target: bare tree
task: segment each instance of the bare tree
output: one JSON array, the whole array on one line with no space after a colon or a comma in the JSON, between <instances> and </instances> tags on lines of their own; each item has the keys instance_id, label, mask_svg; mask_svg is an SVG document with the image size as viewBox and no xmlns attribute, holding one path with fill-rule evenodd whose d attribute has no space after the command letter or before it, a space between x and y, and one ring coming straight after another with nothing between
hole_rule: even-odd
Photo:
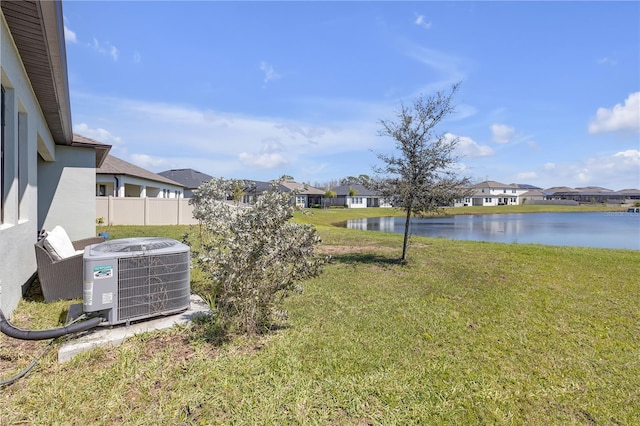
<instances>
[{"instance_id":1,"label":"bare tree","mask_svg":"<svg viewBox=\"0 0 640 426\"><path fill-rule=\"evenodd\" d=\"M409 106L402 104L395 120L380 120L381 128L379 135L393 138L396 142L397 155L378 154L377 156L385 165L374 167L374 171L378 176L373 181L373 186L381 195L406 212L403 246L401 262L406 262L410 223L412 216L436 211L463 196L470 181L469 177L460 177L456 165L460 158L455 152L459 139L445 133L436 133L436 127L444 118L454 112L452 98L459 88L460 83L455 83L448 94L441 91L431 96L420 96Z\"/></svg>"}]
</instances>

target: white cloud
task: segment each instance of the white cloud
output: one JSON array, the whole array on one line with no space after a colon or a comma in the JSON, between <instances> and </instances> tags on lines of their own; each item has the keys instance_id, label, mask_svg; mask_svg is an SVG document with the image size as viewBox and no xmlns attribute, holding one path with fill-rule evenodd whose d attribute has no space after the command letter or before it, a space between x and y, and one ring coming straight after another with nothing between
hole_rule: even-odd
<instances>
[{"instance_id":1,"label":"white cloud","mask_svg":"<svg viewBox=\"0 0 640 426\"><path fill-rule=\"evenodd\" d=\"M492 133L494 142L504 144L511 142L515 135L515 128L502 124L492 124L491 129Z\"/></svg>"},{"instance_id":2,"label":"white cloud","mask_svg":"<svg viewBox=\"0 0 640 426\"><path fill-rule=\"evenodd\" d=\"M430 21L426 21L424 16L422 15L417 15L415 20L414 23L415 24L423 28L428 30L429 29L432 27L432 22Z\"/></svg>"},{"instance_id":3,"label":"white cloud","mask_svg":"<svg viewBox=\"0 0 640 426\"><path fill-rule=\"evenodd\" d=\"M270 138L263 141L261 152L260 154L253 154L246 152L241 152L238 157L241 163L246 166L263 168L264 169L271 169L284 166L290 163L285 156L281 153L285 152L285 146L276 139Z\"/></svg>"},{"instance_id":4,"label":"white cloud","mask_svg":"<svg viewBox=\"0 0 640 426\"><path fill-rule=\"evenodd\" d=\"M232 114L174 104L144 102L127 99L74 93L74 111L82 111L82 115L73 115L78 124L73 128L79 133L105 143L119 142L112 151L116 156L140 165L149 165L151 171L156 171L160 164L166 164L163 169L179 167L201 167L200 171L213 175L242 175L248 178L261 179L269 168L279 168L276 173L269 172L269 178L276 177L285 172L297 178L304 175L313 180L309 167L330 161L322 158L338 158L355 153L362 158L373 150L392 149L389 139L378 137L378 126L374 117L364 117L360 120L324 122L320 123L297 120L287 120L276 117L263 117ZM363 167L370 169L370 163L361 164L356 161L356 171ZM128 152L147 155L135 158Z\"/></svg>"},{"instance_id":5,"label":"white cloud","mask_svg":"<svg viewBox=\"0 0 640 426\"><path fill-rule=\"evenodd\" d=\"M517 178L520 180L536 179L538 176L539 175L535 172L523 172L517 174Z\"/></svg>"},{"instance_id":6,"label":"white cloud","mask_svg":"<svg viewBox=\"0 0 640 426\"><path fill-rule=\"evenodd\" d=\"M303 128L298 125L288 124L277 124L276 128L286 131L294 140L299 135L306 139L310 139L320 137L324 135L328 130L321 127L311 127Z\"/></svg>"},{"instance_id":7,"label":"white cloud","mask_svg":"<svg viewBox=\"0 0 640 426\"><path fill-rule=\"evenodd\" d=\"M141 54L137 51L135 51L133 56L133 60L136 64L140 63L142 59Z\"/></svg>"},{"instance_id":8,"label":"white cloud","mask_svg":"<svg viewBox=\"0 0 640 426\"><path fill-rule=\"evenodd\" d=\"M542 182L538 185L553 186L567 186L571 187L589 185L599 186L616 190L628 188L637 188L640 183L640 150L630 149L609 155L590 157L578 162L562 164L547 163L542 166L544 172L540 176Z\"/></svg>"},{"instance_id":9,"label":"white cloud","mask_svg":"<svg viewBox=\"0 0 640 426\"><path fill-rule=\"evenodd\" d=\"M104 45L100 42L94 37L92 42L87 45L97 52L103 55L108 55L112 57L114 61L117 61L119 56L119 50L113 45L108 42L107 41Z\"/></svg>"},{"instance_id":10,"label":"white cloud","mask_svg":"<svg viewBox=\"0 0 640 426\"><path fill-rule=\"evenodd\" d=\"M64 34L66 42L77 43L77 39L76 34L65 25L64 28Z\"/></svg>"},{"instance_id":11,"label":"white cloud","mask_svg":"<svg viewBox=\"0 0 640 426\"><path fill-rule=\"evenodd\" d=\"M623 131L640 132L640 92L636 92L630 94L623 104L617 104L612 108L597 108L596 117L591 120L588 129L591 134L597 133Z\"/></svg>"},{"instance_id":12,"label":"white cloud","mask_svg":"<svg viewBox=\"0 0 640 426\"><path fill-rule=\"evenodd\" d=\"M613 157L618 161L622 161L626 165L640 168L640 151L633 149L628 150L616 153Z\"/></svg>"},{"instance_id":13,"label":"white cloud","mask_svg":"<svg viewBox=\"0 0 640 426\"><path fill-rule=\"evenodd\" d=\"M440 79L419 89L418 92L427 93L431 93L442 90L449 90L453 84L466 80L466 74L462 69L461 65L463 61L462 59L453 55L436 50L417 45L413 42L405 41L405 52L407 56L416 60L424 65L440 74Z\"/></svg>"},{"instance_id":14,"label":"white cloud","mask_svg":"<svg viewBox=\"0 0 640 426\"><path fill-rule=\"evenodd\" d=\"M265 153L273 153L286 151L284 145L277 140L273 139L266 139L263 141L262 152Z\"/></svg>"},{"instance_id":15,"label":"white cloud","mask_svg":"<svg viewBox=\"0 0 640 426\"><path fill-rule=\"evenodd\" d=\"M279 74L275 72L275 70L272 65L271 65L264 61L262 61L259 66L260 70L264 72L264 82L265 84L271 81L281 78Z\"/></svg>"},{"instance_id":16,"label":"white cloud","mask_svg":"<svg viewBox=\"0 0 640 426\"><path fill-rule=\"evenodd\" d=\"M454 112L451 115L447 120L456 121L463 120L477 114L477 109L469 104L458 104L455 108Z\"/></svg>"},{"instance_id":17,"label":"white cloud","mask_svg":"<svg viewBox=\"0 0 640 426\"><path fill-rule=\"evenodd\" d=\"M465 157L481 157L490 156L495 154L494 150L490 147L485 145L481 145L476 142L472 139L468 137L464 136L458 136L457 152L461 155ZM449 141L453 140L456 136L450 133L446 133L445 138Z\"/></svg>"},{"instance_id":18,"label":"white cloud","mask_svg":"<svg viewBox=\"0 0 640 426\"><path fill-rule=\"evenodd\" d=\"M256 167L268 169L272 169L283 166L288 164L288 160L281 154L277 153L265 153L257 155L252 154L245 152L239 153L239 158L242 164L246 166Z\"/></svg>"},{"instance_id":19,"label":"white cloud","mask_svg":"<svg viewBox=\"0 0 640 426\"><path fill-rule=\"evenodd\" d=\"M122 145L122 138L116 136L112 134L107 130L102 128L90 128L88 124L84 123L81 123L73 126L73 131L78 134L112 146L118 146Z\"/></svg>"},{"instance_id":20,"label":"white cloud","mask_svg":"<svg viewBox=\"0 0 640 426\"><path fill-rule=\"evenodd\" d=\"M617 61L613 59L607 57L603 57L598 60L597 63L601 65L605 64L612 65L616 65L617 63Z\"/></svg>"},{"instance_id":21,"label":"white cloud","mask_svg":"<svg viewBox=\"0 0 640 426\"><path fill-rule=\"evenodd\" d=\"M131 162L141 167L147 169L151 169L168 168L170 163L168 159L160 157L154 157L149 155L143 154L133 154L130 156Z\"/></svg>"},{"instance_id":22,"label":"white cloud","mask_svg":"<svg viewBox=\"0 0 640 426\"><path fill-rule=\"evenodd\" d=\"M110 46L109 53L112 58L116 61L118 60L119 53L118 49L114 46Z\"/></svg>"},{"instance_id":23,"label":"white cloud","mask_svg":"<svg viewBox=\"0 0 640 426\"><path fill-rule=\"evenodd\" d=\"M530 140L525 143L530 147L528 148L530 148L534 150L540 150L543 148L534 140Z\"/></svg>"}]
</instances>

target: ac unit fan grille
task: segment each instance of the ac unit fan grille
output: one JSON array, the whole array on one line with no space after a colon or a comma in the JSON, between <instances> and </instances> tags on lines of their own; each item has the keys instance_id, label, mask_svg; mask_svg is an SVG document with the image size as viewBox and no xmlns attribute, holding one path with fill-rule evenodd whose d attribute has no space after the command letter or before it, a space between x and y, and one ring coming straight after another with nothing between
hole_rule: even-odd
<instances>
[{"instance_id":1,"label":"ac unit fan grille","mask_svg":"<svg viewBox=\"0 0 640 426\"><path fill-rule=\"evenodd\" d=\"M118 320L122 321L175 311L188 306L190 297L189 266L189 252L159 255L148 255L132 257L126 257L118 259Z\"/></svg>"}]
</instances>

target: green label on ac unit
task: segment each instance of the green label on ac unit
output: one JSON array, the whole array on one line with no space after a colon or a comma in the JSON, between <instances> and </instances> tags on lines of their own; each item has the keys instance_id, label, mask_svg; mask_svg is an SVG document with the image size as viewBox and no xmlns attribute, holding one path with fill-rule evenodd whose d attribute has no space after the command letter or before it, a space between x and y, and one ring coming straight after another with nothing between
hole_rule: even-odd
<instances>
[{"instance_id":1,"label":"green label on ac unit","mask_svg":"<svg viewBox=\"0 0 640 426\"><path fill-rule=\"evenodd\" d=\"M94 266L93 271L94 279L107 278L112 277L113 275L113 266L111 265L104 265L102 266Z\"/></svg>"}]
</instances>

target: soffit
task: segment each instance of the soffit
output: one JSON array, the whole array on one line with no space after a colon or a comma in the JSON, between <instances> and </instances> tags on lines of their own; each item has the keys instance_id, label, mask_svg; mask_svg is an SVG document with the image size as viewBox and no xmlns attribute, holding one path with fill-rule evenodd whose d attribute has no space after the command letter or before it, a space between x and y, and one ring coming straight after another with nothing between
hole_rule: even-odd
<instances>
[{"instance_id":1,"label":"soffit","mask_svg":"<svg viewBox=\"0 0 640 426\"><path fill-rule=\"evenodd\" d=\"M1 1L1 9L20 55L25 69L52 136L56 144L70 145L72 141L70 100L69 100L65 45L61 2L59 0L42 2L23 0L21 1Z\"/></svg>"}]
</instances>

